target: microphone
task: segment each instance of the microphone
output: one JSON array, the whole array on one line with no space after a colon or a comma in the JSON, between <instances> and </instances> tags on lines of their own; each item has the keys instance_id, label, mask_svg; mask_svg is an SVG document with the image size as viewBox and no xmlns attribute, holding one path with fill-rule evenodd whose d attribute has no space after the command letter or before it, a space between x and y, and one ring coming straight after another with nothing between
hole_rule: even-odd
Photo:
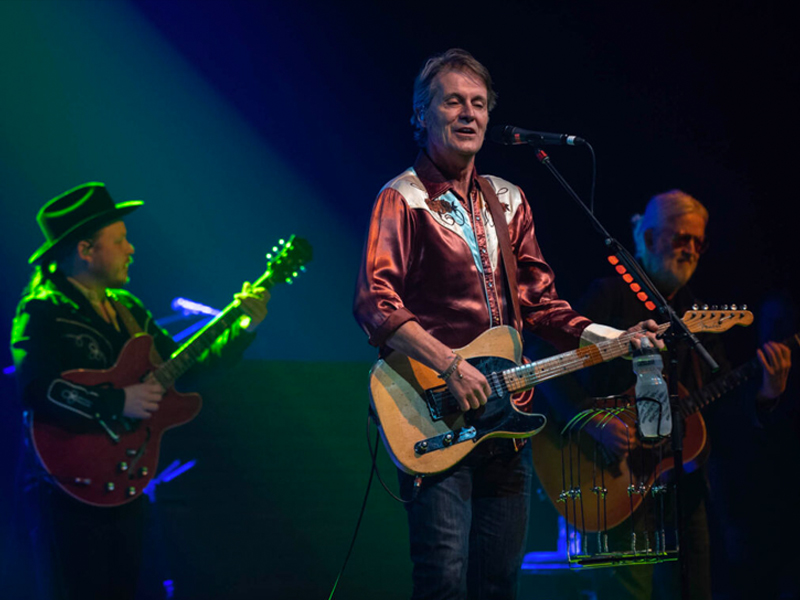
<instances>
[{"instance_id":1,"label":"microphone","mask_svg":"<svg viewBox=\"0 0 800 600\"><path fill-rule=\"evenodd\" d=\"M497 143L507 145L518 145L522 144L541 145L582 145L587 143L584 139L573 135L533 131L511 126L495 126L489 130L489 139Z\"/></svg>"}]
</instances>

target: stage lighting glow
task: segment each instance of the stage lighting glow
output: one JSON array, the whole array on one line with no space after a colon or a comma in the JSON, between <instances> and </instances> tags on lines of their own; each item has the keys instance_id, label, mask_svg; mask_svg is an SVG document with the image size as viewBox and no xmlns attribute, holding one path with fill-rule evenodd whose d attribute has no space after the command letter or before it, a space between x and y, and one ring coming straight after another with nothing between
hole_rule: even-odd
<instances>
[{"instance_id":1,"label":"stage lighting glow","mask_svg":"<svg viewBox=\"0 0 800 600\"><path fill-rule=\"evenodd\" d=\"M185 314L202 314L214 316L218 315L221 311L212 307L181 297L177 297L172 301L171 308L176 311L181 311Z\"/></svg>"}]
</instances>

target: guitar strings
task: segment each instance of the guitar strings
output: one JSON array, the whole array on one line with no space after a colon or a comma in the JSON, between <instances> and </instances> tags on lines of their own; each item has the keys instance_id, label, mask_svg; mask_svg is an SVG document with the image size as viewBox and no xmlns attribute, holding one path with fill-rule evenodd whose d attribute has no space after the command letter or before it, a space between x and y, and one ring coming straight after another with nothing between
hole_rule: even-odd
<instances>
[{"instance_id":1,"label":"guitar strings","mask_svg":"<svg viewBox=\"0 0 800 600\"><path fill-rule=\"evenodd\" d=\"M157 367L154 373L157 380L165 387L171 387L174 382L194 365L202 355L219 337L222 333L230 328L231 324L226 318L230 314L223 313L203 329L193 341L180 348L177 354ZM196 344L201 338L205 344Z\"/></svg>"},{"instance_id":2,"label":"guitar strings","mask_svg":"<svg viewBox=\"0 0 800 600\"><path fill-rule=\"evenodd\" d=\"M494 378L496 385L489 384L495 393L497 387L503 393L521 391L527 389L549 379L575 371L586 366L592 366L597 363L591 363L591 356L578 356L577 351L571 351L567 356L561 355L544 359L533 363L512 368L507 370L491 373L487 379ZM645 332L641 330L636 332L624 333L617 338L596 344L597 349L604 358L610 353L615 354L611 358L625 355L631 340L639 333ZM441 413L453 411L457 408L457 403L447 387L440 391L429 390L429 393ZM656 333L660 334L665 331L669 324L662 324ZM519 379L523 380L522 385L512 386L509 378L517 379L514 383L519 384Z\"/></svg>"},{"instance_id":3,"label":"guitar strings","mask_svg":"<svg viewBox=\"0 0 800 600\"><path fill-rule=\"evenodd\" d=\"M592 356L579 356L576 351L571 351L567 356L559 355L510 369L502 372L509 390L519 391L552 378L575 371L585 366L593 366ZM610 353L614 354L613 358L624 354L630 341L634 338L635 333L622 335L618 338L595 345L603 358ZM515 383L519 383L519 379L523 379L522 386L512 388L509 381L510 378L516 379Z\"/></svg>"}]
</instances>

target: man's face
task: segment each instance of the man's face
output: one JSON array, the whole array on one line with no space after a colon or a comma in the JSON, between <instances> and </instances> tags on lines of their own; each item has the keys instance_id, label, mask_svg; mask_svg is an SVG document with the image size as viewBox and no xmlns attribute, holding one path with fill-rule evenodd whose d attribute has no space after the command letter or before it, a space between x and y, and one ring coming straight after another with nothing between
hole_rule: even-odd
<instances>
[{"instance_id":1,"label":"man's face","mask_svg":"<svg viewBox=\"0 0 800 600\"><path fill-rule=\"evenodd\" d=\"M695 271L705 240L705 221L698 213L687 213L645 233L645 239L647 250L643 258L645 269L665 295L670 296L687 283Z\"/></svg>"},{"instance_id":2,"label":"man's face","mask_svg":"<svg viewBox=\"0 0 800 600\"><path fill-rule=\"evenodd\" d=\"M97 283L107 288L120 288L128 282L128 268L131 262L134 248L128 241L126 228L122 220L109 225L98 231L92 244L82 252L82 257L86 261L88 270Z\"/></svg>"},{"instance_id":3,"label":"man's face","mask_svg":"<svg viewBox=\"0 0 800 600\"><path fill-rule=\"evenodd\" d=\"M437 74L432 83L432 99L430 105L419 117L427 132L427 149L432 158L448 160L473 157L481 148L488 122L488 111L487 88L481 79L469 71L450 71Z\"/></svg>"}]
</instances>

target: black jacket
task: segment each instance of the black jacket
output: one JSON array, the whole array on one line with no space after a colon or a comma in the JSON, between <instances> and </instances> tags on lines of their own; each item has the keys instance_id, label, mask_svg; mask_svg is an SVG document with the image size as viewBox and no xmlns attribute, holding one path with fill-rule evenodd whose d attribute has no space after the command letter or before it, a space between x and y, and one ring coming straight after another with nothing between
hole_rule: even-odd
<instances>
[{"instance_id":1,"label":"black jacket","mask_svg":"<svg viewBox=\"0 0 800 600\"><path fill-rule=\"evenodd\" d=\"M103 386L80 386L62 379L61 372L74 369L106 369L112 367L130 335L120 319L120 332L102 319L79 290L58 271L30 284L18 306L12 329L11 345L20 397L26 409L33 409L39 417L79 427L97 419L114 420L122 414L124 403L124 390ZM109 291L114 300L127 308L144 332L152 336L159 355L167 359L177 347L176 343L156 325L152 315L135 296L124 290L116 289ZM226 338L225 359L237 359L254 337L235 325ZM204 367L222 356L221 343L203 362Z\"/></svg>"}]
</instances>

